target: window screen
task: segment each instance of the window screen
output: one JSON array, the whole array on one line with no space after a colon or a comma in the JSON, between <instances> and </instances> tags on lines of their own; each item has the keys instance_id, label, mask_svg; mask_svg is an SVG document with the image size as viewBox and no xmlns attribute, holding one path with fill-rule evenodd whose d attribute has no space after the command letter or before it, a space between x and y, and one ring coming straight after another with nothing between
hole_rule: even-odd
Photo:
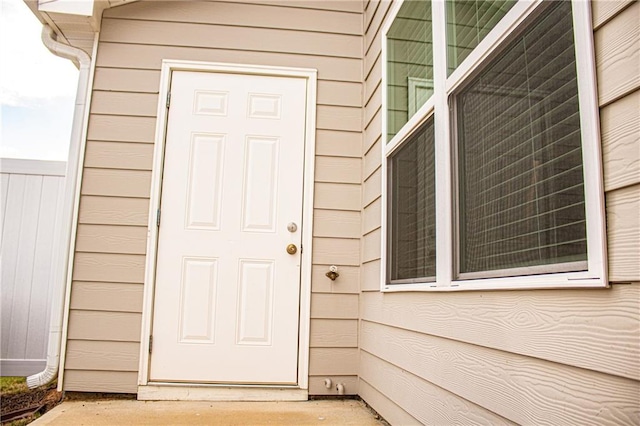
<instances>
[{"instance_id":1,"label":"window screen","mask_svg":"<svg viewBox=\"0 0 640 426\"><path fill-rule=\"evenodd\" d=\"M390 280L395 281L435 277L435 166L434 125L433 118L430 118L411 135L399 150L394 153L388 162L390 181L389 223L390 269Z\"/></svg>"},{"instance_id":2,"label":"window screen","mask_svg":"<svg viewBox=\"0 0 640 426\"><path fill-rule=\"evenodd\" d=\"M507 270L503 275L519 272L513 269L561 263L560 270L586 269L586 229L580 128L571 6L570 2L556 2L541 14L524 33L517 37L454 97L454 121L457 125L459 191L460 273Z\"/></svg>"}]
</instances>

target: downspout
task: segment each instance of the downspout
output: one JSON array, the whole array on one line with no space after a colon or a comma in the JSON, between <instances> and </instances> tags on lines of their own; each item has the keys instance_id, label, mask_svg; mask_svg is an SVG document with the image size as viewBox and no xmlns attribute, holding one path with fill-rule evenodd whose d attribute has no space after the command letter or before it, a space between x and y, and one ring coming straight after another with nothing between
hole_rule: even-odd
<instances>
[{"instance_id":1,"label":"downspout","mask_svg":"<svg viewBox=\"0 0 640 426\"><path fill-rule=\"evenodd\" d=\"M27 384L30 389L47 384L57 378L60 361L61 342L63 327L65 302L67 297L67 288L70 282L70 270L69 263L73 258L71 254L72 246L71 235L74 228L74 219L77 214L77 202L76 197L78 182L79 169L85 136L87 119L91 71L91 59L89 55L80 49L58 42L54 31L49 26L45 24L42 31L42 41L49 51L55 55L73 61L79 68L79 74L67 165L66 170L62 211L62 221L56 229L55 269L53 294L51 302L51 312L46 366L44 370L27 378Z\"/></svg>"}]
</instances>

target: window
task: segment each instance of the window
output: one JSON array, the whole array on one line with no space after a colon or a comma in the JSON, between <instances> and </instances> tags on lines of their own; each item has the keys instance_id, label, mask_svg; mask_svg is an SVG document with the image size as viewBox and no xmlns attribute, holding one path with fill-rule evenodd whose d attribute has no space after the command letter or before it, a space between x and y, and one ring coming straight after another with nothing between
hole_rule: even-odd
<instances>
[{"instance_id":1,"label":"window","mask_svg":"<svg viewBox=\"0 0 640 426\"><path fill-rule=\"evenodd\" d=\"M606 286L604 223L599 134L589 4L585 2L475 0L437 2L406 0L396 7L384 28L383 57L386 67L382 80L387 90L383 99L386 114L383 175L385 204L382 288L386 291L428 289L438 290Z\"/></svg>"},{"instance_id":2,"label":"window","mask_svg":"<svg viewBox=\"0 0 640 426\"><path fill-rule=\"evenodd\" d=\"M433 93L433 50L431 21L432 17L431 2L427 1L408 1L403 5L390 28L387 34L387 128L388 132L387 140L391 139L408 121Z\"/></svg>"},{"instance_id":3,"label":"window","mask_svg":"<svg viewBox=\"0 0 640 426\"><path fill-rule=\"evenodd\" d=\"M423 278L431 280L435 279L435 186L434 127L433 119L431 118L411 134L390 159L388 166L388 174L391 186L389 190L391 214L393 227L390 233L392 237L389 247L391 253L390 278L395 282L411 282L417 278Z\"/></svg>"}]
</instances>

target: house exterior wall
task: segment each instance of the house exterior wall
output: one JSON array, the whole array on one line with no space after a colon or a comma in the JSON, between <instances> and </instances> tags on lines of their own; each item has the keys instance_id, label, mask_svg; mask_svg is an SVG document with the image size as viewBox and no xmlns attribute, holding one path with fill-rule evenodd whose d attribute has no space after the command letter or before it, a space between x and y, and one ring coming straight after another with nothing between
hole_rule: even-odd
<instances>
[{"instance_id":1,"label":"house exterior wall","mask_svg":"<svg viewBox=\"0 0 640 426\"><path fill-rule=\"evenodd\" d=\"M166 59L312 68L318 70L318 83L310 349L310 394L336 393L323 387L325 376L344 384L348 394L357 393L357 337L360 272L360 205L362 129L362 6L360 2L317 2L284 0L258 4L235 2L138 2L106 10L102 18L83 172L64 369L64 389L70 391L137 392L147 227L161 60ZM339 266L341 277L333 284L324 275L331 263Z\"/></svg>"},{"instance_id":2,"label":"house exterior wall","mask_svg":"<svg viewBox=\"0 0 640 426\"><path fill-rule=\"evenodd\" d=\"M266 2L137 2L105 11L98 50L81 194L64 372L65 391L136 392L150 186L161 60L170 59L318 68L318 98L311 320L310 394L334 393L323 386L325 376L344 384L348 394L357 393L391 423L584 423L636 423L640 375L640 261L640 149L640 4L628 1L597 1L593 7L607 211L610 290L554 290L445 293L380 293L381 126L381 27L392 3L382 0L337 2L278 0ZM340 266L340 279L333 283L323 276L331 263Z\"/></svg>"},{"instance_id":3,"label":"house exterior wall","mask_svg":"<svg viewBox=\"0 0 640 426\"><path fill-rule=\"evenodd\" d=\"M624 1L599 1L592 4L605 179L610 289L594 290L480 291L452 293L428 293L422 292L380 293L381 193L381 71L381 28L392 2L371 0L365 4L363 184L362 251L360 317L359 395L392 424L443 424L466 423L501 424L634 424L639 421L640 369L640 220L638 214L640 210L640 3Z\"/></svg>"},{"instance_id":4,"label":"house exterior wall","mask_svg":"<svg viewBox=\"0 0 640 426\"><path fill-rule=\"evenodd\" d=\"M66 164L64 162L2 158L0 162L0 181L1 185L0 206L0 274L1 314L0 373L4 376L26 376L42 371L46 364L49 322L51 310L50 302L54 284L52 278L56 276L55 247L59 237L55 226L61 219Z\"/></svg>"}]
</instances>

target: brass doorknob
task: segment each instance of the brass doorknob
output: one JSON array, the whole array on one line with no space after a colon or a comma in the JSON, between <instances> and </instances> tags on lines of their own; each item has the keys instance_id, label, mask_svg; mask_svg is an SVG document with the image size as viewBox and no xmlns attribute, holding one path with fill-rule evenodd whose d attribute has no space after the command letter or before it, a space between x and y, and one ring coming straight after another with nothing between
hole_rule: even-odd
<instances>
[{"instance_id":1,"label":"brass doorknob","mask_svg":"<svg viewBox=\"0 0 640 426\"><path fill-rule=\"evenodd\" d=\"M287 253L291 255L293 255L297 253L297 248L295 244L289 244L286 249Z\"/></svg>"}]
</instances>

